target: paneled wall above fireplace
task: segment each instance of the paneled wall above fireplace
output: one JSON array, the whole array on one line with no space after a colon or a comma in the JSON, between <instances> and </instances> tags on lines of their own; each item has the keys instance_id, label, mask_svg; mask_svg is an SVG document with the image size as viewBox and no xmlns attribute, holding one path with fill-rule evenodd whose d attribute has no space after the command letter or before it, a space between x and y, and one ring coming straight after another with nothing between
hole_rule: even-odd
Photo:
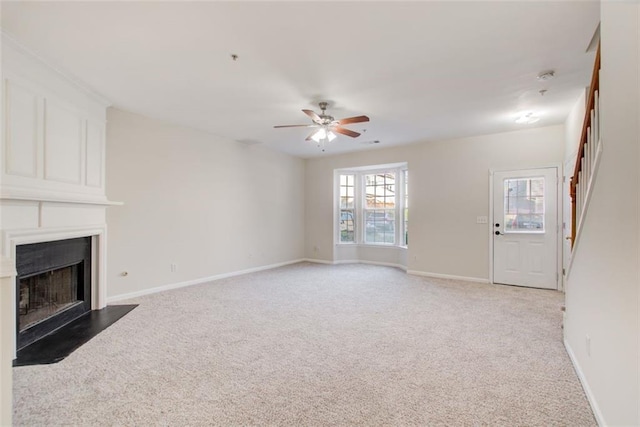
<instances>
[{"instance_id":1,"label":"paneled wall above fireplace","mask_svg":"<svg viewBox=\"0 0 640 427\"><path fill-rule=\"evenodd\" d=\"M3 124L0 170L0 198L5 199L40 200L100 203L106 201L104 179L106 109L108 102L60 73L56 72L39 58L31 54L3 34L2 64Z\"/></svg>"}]
</instances>

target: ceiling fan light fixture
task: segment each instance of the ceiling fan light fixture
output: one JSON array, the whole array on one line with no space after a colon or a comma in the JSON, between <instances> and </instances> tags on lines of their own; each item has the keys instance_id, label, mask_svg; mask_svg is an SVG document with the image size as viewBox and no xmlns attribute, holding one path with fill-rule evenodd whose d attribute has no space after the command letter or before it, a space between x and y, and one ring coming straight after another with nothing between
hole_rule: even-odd
<instances>
[{"instance_id":1,"label":"ceiling fan light fixture","mask_svg":"<svg viewBox=\"0 0 640 427\"><path fill-rule=\"evenodd\" d=\"M325 141L331 141L336 138L336 135L331 131L323 127L314 133L311 138L317 143L324 140Z\"/></svg>"},{"instance_id":2,"label":"ceiling fan light fixture","mask_svg":"<svg viewBox=\"0 0 640 427\"><path fill-rule=\"evenodd\" d=\"M311 110L307 109L301 111L308 116L314 124L280 125L274 126L274 128L295 128L299 127L308 128L315 128L316 130L306 137L305 141L313 140L323 152L325 144L335 140L338 134L344 135L353 138L360 136L360 134L343 126L351 124L369 122L369 117L362 115L335 120L333 116L326 114L327 102L320 102L319 104L321 111L320 115Z\"/></svg>"},{"instance_id":3,"label":"ceiling fan light fixture","mask_svg":"<svg viewBox=\"0 0 640 427\"><path fill-rule=\"evenodd\" d=\"M320 128L313 134L311 138L317 143L319 142L326 137L326 132L324 128Z\"/></svg>"}]
</instances>

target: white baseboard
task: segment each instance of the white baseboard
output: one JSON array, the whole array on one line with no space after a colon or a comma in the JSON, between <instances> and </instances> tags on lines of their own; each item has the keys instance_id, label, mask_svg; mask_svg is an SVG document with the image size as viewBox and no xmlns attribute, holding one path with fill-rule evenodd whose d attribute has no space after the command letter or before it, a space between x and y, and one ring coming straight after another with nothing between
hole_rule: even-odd
<instances>
[{"instance_id":1,"label":"white baseboard","mask_svg":"<svg viewBox=\"0 0 640 427\"><path fill-rule=\"evenodd\" d=\"M332 261L316 259L308 258L306 258L302 260L302 261L314 263L325 264L329 265L333 265L336 264Z\"/></svg>"},{"instance_id":2,"label":"white baseboard","mask_svg":"<svg viewBox=\"0 0 640 427\"><path fill-rule=\"evenodd\" d=\"M354 259L356 260L345 260L329 261L325 260L311 259L308 258L303 260L305 261L315 263L326 264L330 265L353 264L363 264L385 266L392 267L401 269L406 271L406 266L399 264L393 263L372 261L362 260Z\"/></svg>"},{"instance_id":3,"label":"white baseboard","mask_svg":"<svg viewBox=\"0 0 640 427\"><path fill-rule=\"evenodd\" d=\"M479 283L490 283L488 279L471 277L442 274L436 273L426 272L414 270L407 270L407 274L426 277L445 279L449 279L465 281Z\"/></svg>"},{"instance_id":4,"label":"white baseboard","mask_svg":"<svg viewBox=\"0 0 640 427\"><path fill-rule=\"evenodd\" d=\"M358 263L372 265L386 266L391 267L398 268L406 272L407 271L407 267L403 265L394 263L382 262L373 261L359 260L360 261L355 261Z\"/></svg>"},{"instance_id":5,"label":"white baseboard","mask_svg":"<svg viewBox=\"0 0 640 427\"><path fill-rule=\"evenodd\" d=\"M233 272L195 279L187 281L159 286L129 293L112 296L107 298L107 303L110 303L133 298L179 288L190 286L236 276L272 269L305 261L305 259L298 259L289 261L262 266L252 268Z\"/></svg>"},{"instance_id":6,"label":"white baseboard","mask_svg":"<svg viewBox=\"0 0 640 427\"><path fill-rule=\"evenodd\" d=\"M580 381L586 396L594 414L595 419L599 426L603 426L607 425L605 422L599 407L595 398L585 377L575 356L571 347L566 339L563 339L564 345L567 352L571 361L575 371Z\"/></svg>"},{"instance_id":7,"label":"white baseboard","mask_svg":"<svg viewBox=\"0 0 640 427\"><path fill-rule=\"evenodd\" d=\"M195 279L182 282L174 283L146 289L129 293L112 296L107 298L107 303L111 303L124 300L174 289L210 282L222 279L276 268L302 262L307 262L332 265L358 263L363 264L385 266L398 268L407 272L407 274L429 277L460 280L473 282L486 283L490 282L486 279L448 275L411 270L400 264L382 262L359 260L349 260L331 261L307 258L303 258L284 262L261 266L243 270Z\"/></svg>"}]
</instances>

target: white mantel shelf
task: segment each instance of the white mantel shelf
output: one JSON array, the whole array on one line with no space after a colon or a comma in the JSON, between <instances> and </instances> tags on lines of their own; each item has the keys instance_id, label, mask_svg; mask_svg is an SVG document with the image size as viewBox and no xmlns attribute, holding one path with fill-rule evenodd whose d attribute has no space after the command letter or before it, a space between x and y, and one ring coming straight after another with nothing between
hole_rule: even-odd
<instances>
[{"instance_id":1,"label":"white mantel shelf","mask_svg":"<svg viewBox=\"0 0 640 427\"><path fill-rule=\"evenodd\" d=\"M1 195L0 193L0 200L5 200L26 201L37 202L60 203L92 205L105 206L120 206L124 205L124 202L117 201L101 200L76 199L72 198L54 197L32 196L21 196Z\"/></svg>"}]
</instances>

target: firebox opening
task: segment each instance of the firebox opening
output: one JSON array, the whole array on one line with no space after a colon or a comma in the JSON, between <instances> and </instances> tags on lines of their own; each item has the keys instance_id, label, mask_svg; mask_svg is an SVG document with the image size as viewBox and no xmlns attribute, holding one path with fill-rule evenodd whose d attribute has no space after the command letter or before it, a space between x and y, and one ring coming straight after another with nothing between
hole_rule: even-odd
<instances>
[{"instance_id":1,"label":"firebox opening","mask_svg":"<svg viewBox=\"0 0 640 427\"><path fill-rule=\"evenodd\" d=\"M16 312L17 346L18 350L34 342L83 315L91 310L91 237L64 240L22 245L16 246L16 264L18 272L16 287Z\"/></svg>"},{"instance_id":2,"label":"firebox opening","mask_svg":"<svg viewBox=\"0 0 640 427\"><path fill-rule=\"evenodd\" d=\"M78 292L83 289L78 287L78 273L83 264L76 264L71 266L60 268L44 273L22 278L19 287L19 330L22 331L42 321L83 301L83 296Z\"/></svg>"}]
</instances>

